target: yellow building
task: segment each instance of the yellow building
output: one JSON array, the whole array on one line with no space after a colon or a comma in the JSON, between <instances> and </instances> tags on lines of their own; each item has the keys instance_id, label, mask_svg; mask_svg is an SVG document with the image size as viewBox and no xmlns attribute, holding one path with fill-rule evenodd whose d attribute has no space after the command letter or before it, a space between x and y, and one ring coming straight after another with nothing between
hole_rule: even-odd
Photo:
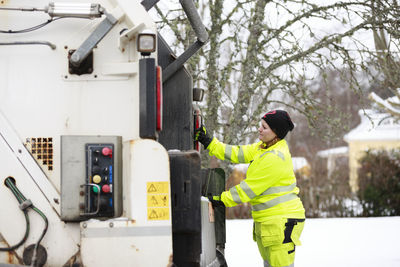
<instances>
[{"instance_id":1,"label":"yellow building","mask_svg":"<svg viewBox=\"0 0 400 267\"><path fill-rule=\"evenodd\" d=\"M348 143L349 149L350 186L353 192L358 191L358 182L357 171L359 167L358 161L363 155L363 153L369 149L391 149L400 147L400 123L395 121L388 114L382 113L377 113L371 110L360 110L359 113L361 120L359 125L344 136L344 140Z\"/></svg>"}]
</instances>

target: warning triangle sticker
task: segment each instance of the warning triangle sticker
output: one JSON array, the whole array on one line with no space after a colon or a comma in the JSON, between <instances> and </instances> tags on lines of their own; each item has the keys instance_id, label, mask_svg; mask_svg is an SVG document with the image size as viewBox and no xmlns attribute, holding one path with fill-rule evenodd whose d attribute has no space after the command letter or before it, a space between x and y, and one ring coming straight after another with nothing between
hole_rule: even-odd
<instances>
[{"instance_id":1,"label":"warning triangle sticker","mask_svg":"<svg viewBox=\"0 0 400 267\"><path fill-rule=\"evenodd\" d=\"M158 216L155 210L152 210L150 214L149 219L157 219L158 217Z\"/></svg>"},{"instance_id":2,"label":"warning triangle sticker","mask_svg":"<svg viewBox=\"0 0 400 267\"><path fill-rule=\"evenodd\" d=\"M155 186L153 185L155 184L151 184L148 189L148 192L157 192L157 190Z\"/></svg>"}]
</instances>

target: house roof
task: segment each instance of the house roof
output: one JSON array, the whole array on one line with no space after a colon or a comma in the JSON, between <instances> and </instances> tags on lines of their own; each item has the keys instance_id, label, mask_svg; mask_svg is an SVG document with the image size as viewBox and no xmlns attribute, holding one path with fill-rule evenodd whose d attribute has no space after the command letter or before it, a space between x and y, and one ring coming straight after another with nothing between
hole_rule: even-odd
<instances>
[{"instance_id":1,"label":"house roof","mask_svg":"<svg viewBox=\"0 0 400 267\"><path fill-rule=\"evenodd\" d=\"M359 116L361 117L361 121L359 125L344 136L344 140L347 142L356 141L379 141L386 140L384 141L400 140L400 122L396 122L389 113L379 113L373 110L366 109L364 110L359 110Z\"/></svg>"},{"instance_id":2,"label":"house roof","mask_svg":"<svg viewBox=\"0 0 400 267\"><path fill-rule=\"evenodd\" d=\"M324 158L326 158L330 156L340 156L347 155L348 153L348 147L346 146L341 146L343 147L338 147L325 150L319 151L317 154L317 156Z\"/></svg>"}]
</instances>

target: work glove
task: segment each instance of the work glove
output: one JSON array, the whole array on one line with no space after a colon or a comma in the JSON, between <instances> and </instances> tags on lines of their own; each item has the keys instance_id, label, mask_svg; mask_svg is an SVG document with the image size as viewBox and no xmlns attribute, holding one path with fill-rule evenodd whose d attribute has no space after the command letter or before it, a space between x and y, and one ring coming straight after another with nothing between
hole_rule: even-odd
<instances>
[{"instance_id":1,"label":"work glove","mask_svg":"<svg viewBox=\"0 0 400 267\"><path fill-rule=\"evenodd\" d=\"M210 194L209 193L208 198L214 208L217 207L225 207L224 203L220 200L220 196L213 196Z\"/></svg>"},{"instance_id":2,"label":"work glove","mask_svg":"<svg viewBox=\"0 0 400 267\"><path fill-rule=\"evenodd\" d=\"M196 128L194 135L194 139L195 141L199 141L204 147L205 148L207 148L211 142L213 138L213 137L208 134L206 129L204 125L201 125L197 130Z\"/></svg>"}]
</instances>

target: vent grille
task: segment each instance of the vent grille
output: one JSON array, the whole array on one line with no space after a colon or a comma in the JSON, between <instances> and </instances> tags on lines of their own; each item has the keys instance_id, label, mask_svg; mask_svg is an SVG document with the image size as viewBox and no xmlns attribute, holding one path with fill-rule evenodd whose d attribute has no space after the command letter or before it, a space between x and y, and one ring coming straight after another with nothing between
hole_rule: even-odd
<instances>
[{"instance_id":1,"label":"vent grille","mask_svg":"<svg viewBox=\"0 0 400 267\"><path fill-rule=\"evenodd\" d=\"M53 138L49 137L46 138L42 137L36 137L34 138L27 138L26 141L25 145L34 157L41 165L46 166L49 171L53 171Z\"/></svg>"}]
</instances>

